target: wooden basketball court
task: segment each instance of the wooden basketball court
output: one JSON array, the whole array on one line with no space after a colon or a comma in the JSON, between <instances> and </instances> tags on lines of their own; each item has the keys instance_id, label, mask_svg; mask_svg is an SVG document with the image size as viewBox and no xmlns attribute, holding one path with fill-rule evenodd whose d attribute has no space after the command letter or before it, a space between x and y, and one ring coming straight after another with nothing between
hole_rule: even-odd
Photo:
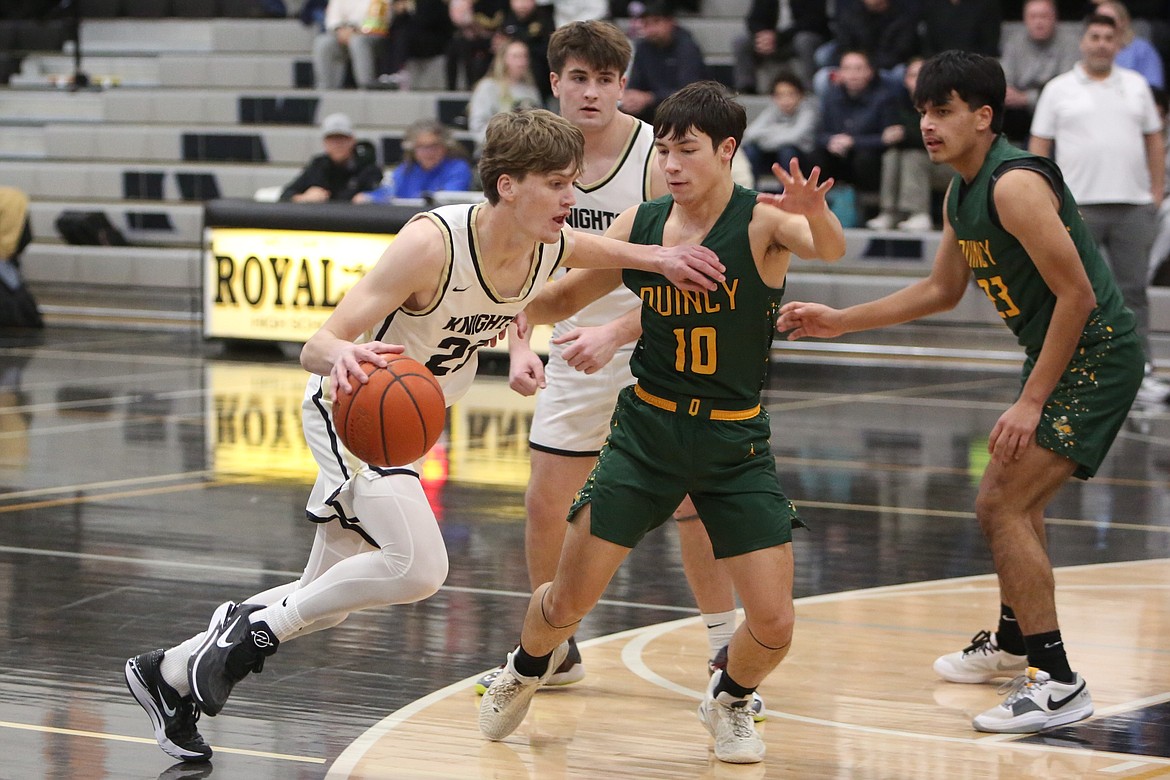
<instances>
[{"instance_id":1,"label":"wooden basketball court","mask_svg":"<svg viewBox=\"0 0 1170 780\"><path fill-rule=\"evenodd\" d=\"M527 478L527 427L533 405L488 371L449 415L446 432L421 475L446 543L451 571L439 594L416 604L357 613L335 628L284 644L259 673L237 685L224 712L197 725L216 753L208 765L177 764L158 748L145 714L126 689L123 670L127 657L181 641L203 627L216 606L298 578L314 532L303 511L315 470L298 425L305 373L287 356L255 348L216 349L192 334L55 329L41 339L0 341L0 780L118 780L419 778L515 780L729 778L932 780L956 778L1170 778L1170 407L1135 408L1097 478L1063 487L1046 517L1061 617L1073 664L1087 679L1098 711L1091 720L1023 739L973 732L969 718L999 701L994 685L944 684L930 670L935 656L960 649L998 614L993 568L972 509L990 428L1018 391L1018 366L943 362L937 353L910 363L781 354L765 393L780 481L812 529L794 535L797 624L792 654L760 688L769 708L766 763L738 767L717 762L694 710L706 682L707 643L681 569L677 534L670 524L648 535L626 561L579 633L588 673L579 685L539 692L529 717L507 741L492 744L479 736L473 682L516 642L529 595L524 559L523 491ZM896 330L919 344L939 343L939 327Z\"/></svg>"},{"instance_id":2,"label":"wooden basketball court","mask_svg":"<svg viewBox=\"0 0 1170 780\"><path fill-rule=\"evenodd\" d=\"M937 654L964 644L967 630L995 612L999 594L993 577L977 577L849 592L799 600L793 652L759 690L768 705L768 722L762 727L769 753L763 766L731 766L714 760L708 735L695 716L706 650L702 626L696 619L683 619L593 639L581 647L589 674L580 684L538 692L526 722L504 742L490 743L478 734L473 679L453 684L388 716L340 754L327 778L490 778L501 780L649 777L662 779L796 777L965 778L1084 777L1150 778L1170 775L1170 756L1136 755L1109 745L1109 731L1127 729L1144 710L1170 700L1170 559L1066 568L1058 572L1059 603L1076 666L1090 684L1096 709L1094 720L1032 738L981 734L971 729L970 718L1000 701L995 685L959 685L940 681L929 668Z\"/></svg>"}]
</instances>

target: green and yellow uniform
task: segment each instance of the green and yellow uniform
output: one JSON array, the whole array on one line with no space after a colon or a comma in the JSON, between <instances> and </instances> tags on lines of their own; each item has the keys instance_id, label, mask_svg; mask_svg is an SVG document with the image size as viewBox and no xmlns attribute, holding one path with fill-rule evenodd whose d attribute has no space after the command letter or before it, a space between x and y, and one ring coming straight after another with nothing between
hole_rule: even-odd
<instances>
[{"instance_id":1,"label":"green and yellow uniform","mask_svg":"<svg viewBox=\"0 0 1170 780\"><path fill-rule=\"evenodd\" d=\"M1083 330L1075 354L1045 405L1037 433L1038 444L1079 464L1074 475L1084 479L1093 476L1124 421L1141 383L1145 361L1136 332L1134 315L1124 306L1122 296L1084 223L1057 166L1052 161L1020 150L998 136L978 173L968 185L957 175L951 183L947 216L977 284L986 293L1027 354L1021 382L1027 380L1046 338L1056 299L1020 242L1003 228L995 211L992 191L998 178L1009 170L1023 168L1043 175L1060 198L1059 214L1074 243L1096 297L1096 304Z\"/></svg>"},{"instance_id":2,"label":"green and yellow uniform","mask_svg":"<svg viewBox=\"0 0 1170 780\"><path fill-rule=\"evenodd\" d=\"M623 390L614 411L609 438L590 477L576 498L569 517L590 503L593 535L632 548L647 532L665 521L688 493L708 531L717 559L789 542L797 513L781 490L769 444L770 420L759 404L783 289L768 287L760 277L750 246L748 228L756 202L756 192L736 186L728 203L702 243L716 253L725 267L725 280L715 292L696 293L681 292L659 274L624 270L623 283L642 300L642 334L630 362L638 383ZM667 196L640 206L629 237L632 243L662 244L663 229L674 202Z\"/></svg>"}]
</instances>

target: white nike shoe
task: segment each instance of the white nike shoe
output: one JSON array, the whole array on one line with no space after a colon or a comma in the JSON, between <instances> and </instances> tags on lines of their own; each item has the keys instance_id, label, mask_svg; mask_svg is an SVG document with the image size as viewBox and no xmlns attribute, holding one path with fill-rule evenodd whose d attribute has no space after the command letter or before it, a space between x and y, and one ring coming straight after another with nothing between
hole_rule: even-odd
<instances>
[{"instance_id":1,"label":"white nike shoe","mask_svg":"<svg viewBox=\"0 0 1170 780\"><path fill-rule=\"evenodd\" d=\"M719 678L724 672L720 669L710 680L705 698L700 703L698 709L699 720L707 729L714 739L714 750L716 758L723 762L737 764L750 764L762 762L766 753L766 746L756 729L750 707L751 698L736 699L725 693L714 694Z\"/></svg>"},{"instance_id":2,"label":"white nike shoe","mask_svg":"<svg viewBox=\"0 0 1170 780\"><path fill-rule=\"evenodd\" d=\"M1079 674L1075 674L1073 682L1068 684L1053 680L1048 672L1030 666L1023 674L1000 688L1009 694L1001 704L975 717L973 721L974 728L980 731L998 733L1032 733L1079 721L1091 716L1095 710L1085 682Z\"/></svg>"},{"instance_id":3,"label":"white nike shoe","mask_svg":"<svg viewBox=\"0 0 1170 780\"><path fill-rule=\"evenodd\" d=\"M963 650L939 657L933 664L934 671L945 680L958 683L985 683L996 679L1014 677L1020 674L1028 667L1026 655L1017 655L1005 652L998 647L994 633L982 631L974 636L970 645Z\"/></svg>"},{"instance_id":4,"label":"white nike shoe","mask_svg":"<svg viewBox=\"0 0 1170 780\"><path fill-rule=\"evenodd\" d=\"M526 715L537 688L546 684L568 654L568 644L566 640L554 650L547 669L541 676L533 677L522 676L515 670L514 661L515 651L509 653L503 671L494 678L481 698L478 722L481 733L489 740L498 741L508 737L520 724Z\"/></svg>"}]
</instances>

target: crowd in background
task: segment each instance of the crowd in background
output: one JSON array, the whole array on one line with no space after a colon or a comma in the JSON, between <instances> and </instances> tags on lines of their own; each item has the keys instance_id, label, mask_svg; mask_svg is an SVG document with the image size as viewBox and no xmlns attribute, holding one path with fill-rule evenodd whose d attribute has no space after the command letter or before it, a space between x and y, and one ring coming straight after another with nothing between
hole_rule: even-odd
<instances>
[{"instance_id":1,"label":"crowd in background","mask_svg":"<svg viewBox=\"0 0 1170 780\"><path fill-rule=\"evenodd\" d=\"M377 202L476 187L473 162L488 119L497 112L550 103L547 42L556 25L573 19L613 18L633 40L634 55L622 99L622 110L650 122L659 102L690 82L716 77L741 94L766 94L772 99L747 128L738 160L748 172L746 182L763 191L780 187L771 166L796 160L807 175L815 165L836 180L830 205L846 227L919 232L938 227L950 175L928 158L912 96L921 62L942 50L960 49L999 58L1008 82L1002 132L1012 143L1057 160L1138 319L1143 338L1148 337L1146 285L1170 266L1170 208L1166 207L1165 60L1170 54L1170 0L835 0L752 0L741 31L729 43L732 65L721 73L705 61L703 50L678 12L698 9L669 0L537 4L537 0L397 0L381 4L367 0L327 0L314 52L318 87L471 90L466 119L473 143L463 146L438 122L415 124L405 139L406 159L374 186L368 181L353 193L362 176L356 152L335 161L336 199ZM379 19L370 10L385 7ZM303 197L286 190L285 199Z\"/></svg>"},{"instance_id":2,"label":"crowd in background","mask_svg":"<svg viewBox=\"0 0 1170 780\"><path fill-rule=\"evenodd\" d=\"M471 91L464 121L473 143L446 142L446 156L475 159L484 126L494 112L551 102L546 53L548 37L558 25L573 19L612 18L633 38L635 53L623 99L623 109L650 122L658 102L687 83L715 75L741 94L771 95L771 104L751 123L743 143L755 187L775 189L770 165L798 158L806 173L815 163L839 180L834 207L849 224L887 230L923 230L939 224L942 194L948 181L926 157L917 128L917 112L910 99L917 63L940 50L959 48L1001 58L1008 82L1004 134L1020 147L1028 145L1032 116L1044 85L1059 74L1072 71L1082 58L1080 23L1094 12L1114 18L1119 46L1115 64L1139 72L1164 106L1164 59L1170 55L1170 0L835 0L752 0L742 29L730 43L731 67L713 69L679 13L699 10L695 0L576 0L572 2L519 0L305 0L301 18L319 28L313 54L318 88L422 89Z\"/></svg>"}]
</instances>

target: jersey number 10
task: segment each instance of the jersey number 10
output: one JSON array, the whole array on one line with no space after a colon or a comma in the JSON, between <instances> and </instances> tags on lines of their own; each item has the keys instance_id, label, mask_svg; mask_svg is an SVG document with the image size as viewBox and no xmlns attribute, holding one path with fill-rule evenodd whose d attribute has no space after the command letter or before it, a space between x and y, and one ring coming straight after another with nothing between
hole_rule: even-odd
<instances>
[{"instance_id":1,"label":"jersey number 10","mask_svg":"<svg viewBox=\"0 0 1170 780\"><path fill-rule=\"evenodd\" d=\"M696 374L711 375L716 372L717 363L716 342L716 329L712 327L698 327L690 330L688 338L686 329L679 328L673 330L676 340L676 352L675 369L679 372L689 371ZM689 347L689 367L688 364L688 345Z\"/></svg>"}]
</instances>

